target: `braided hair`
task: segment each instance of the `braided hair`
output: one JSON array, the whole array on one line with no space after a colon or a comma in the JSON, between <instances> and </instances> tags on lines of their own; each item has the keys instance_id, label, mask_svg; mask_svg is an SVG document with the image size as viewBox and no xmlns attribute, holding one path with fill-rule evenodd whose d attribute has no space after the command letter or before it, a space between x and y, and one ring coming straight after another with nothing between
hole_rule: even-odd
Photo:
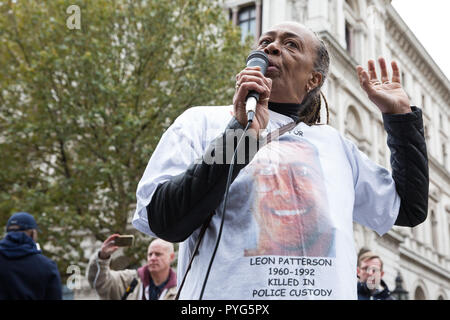
<instances>
[{"instance_id":1,"label":"braided hair","mask_svg":"<svg viewBox=\"0 0 450 320\"><path fill-rule=\"evenodd\" d=\"M301 110L298 122L303 122L308 125L318 124L321 122L320 113L322 103L321 100L321 96L323 97L325 104L327 115L327 125L329 122L329 114L328 103L325 97L321 91L321 88L327 76L329 70L329 66L330 60L328 51L324 42L316 35L318 42L317 50L316 55L316 59L314 63L314 71L321 73L322 77L321 83L315 88L307 93L301 104Z\"/></svg>"}]
</instances>

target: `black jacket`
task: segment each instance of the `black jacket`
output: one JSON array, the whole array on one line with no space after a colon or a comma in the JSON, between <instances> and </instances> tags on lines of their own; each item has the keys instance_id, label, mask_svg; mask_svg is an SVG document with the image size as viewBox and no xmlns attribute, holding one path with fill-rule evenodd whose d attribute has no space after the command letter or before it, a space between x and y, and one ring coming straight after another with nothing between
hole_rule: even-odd
<instances>
[{"instance_id":1,"label":"black jacket","mask_svg":"<svg viewBox=\"0 0 450 320\"><path fill-rule=\"evenodd\" d=\"M357 284L357 288L358 300L394 300L394 299L391 295L391 293L386 284L382 279L380 282L381 290L376 290L375 292L371 293L366 283L358 282Z\"/></svg>"},{"instance_id":2,"label":"black jacket","mask_svg":"<svg viewBox=\"0 0 450 320\"><path fill-rule=\"evenodd\" d=\"M6 236L0 243L0 300L62 300L62 292L59 272L55 263L51 260L43 255L37 248L33 240L23 232L10 232Z\"/></svg>"},{"instance_id":3,"label":"black jacket","mask_svg":"<svg viewBox=\"0 0 450 320\"><path fill-rule=\"evenodd\" d=\"M197 164L192 164L185 172L158 186L147 208L147 212L150 229L160 238L173 242L181 242L191 235L194 231L206 221L211 213L217 208L223 198L226 184L229 165L229 161L224 164L208 164L204 162ZM413 227L424 221L427 217L428 197L428 163L426 145L424 134L421 109L412 106L412 113L391 115L383 114L384 126L388 135L387 143L391 151L391 157L392 175L395 182L397 191L401 199L400 210L395 225ZM226 136L233 133L226 130L223 135L212 142L205 154L220 156L224 155ZM251 161L252 155L247 155L245 164L235 164L233 175L233 180L242 168ZM227 129L244 129L234 117L228 125Z\"/></svg>"},{"instance_id":4,"label":"black jacket","mask_svg":"<svg viewBox=\"0 0 450 320\"><path fill-rule=\"evenodd\" d=\"M401 204L399 213L395 225L409 227L413 227L421 223L426 220L428 208L429 176L427 150L425 140L421 108L411 107L412 112L407 114L388 115L383 114L384 127L388 135L387 143L391 152L391 159L392 175L396 185L396 189L401 199Z\"/></svg>"}]
</instances>

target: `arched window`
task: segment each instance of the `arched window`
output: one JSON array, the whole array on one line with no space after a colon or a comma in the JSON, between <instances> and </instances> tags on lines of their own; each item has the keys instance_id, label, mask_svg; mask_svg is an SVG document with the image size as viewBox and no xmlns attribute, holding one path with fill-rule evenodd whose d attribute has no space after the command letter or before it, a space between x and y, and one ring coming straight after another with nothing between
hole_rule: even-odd
<instances>
[{"instance_id":1,"label":"arched window","mask_svg":"<svg viewBox=\"0 0 450 320\"><path fill-rule=\"evenodd\" d=\"M345 126L345 132L348 137L360 148L362 147L361 143L364 137L362 123L361 119L357 110L353 105L350 105L347 110L346 117L344 122ZM367 151L366 149L362 151Z\"/></svg>"},{"instance_id":2,"label":"arched window","mask_svg":"<svg viewBox=\"0 0 450 320\"><path fill-rule=\"evenodd\" d=\"M418 286L415 291L414 296L414 300L426 300L425 293L423 289L419 286Z\"/></svg>"},{"instance_id":3,"label":"arched window","mask_svg":"<svg viewBox=\"0 0 450 320\"><path fill-rule=\"evenodd\" d=\"M360 134L362 129L362 126L360 117L355 107L351 105L348 108L347 114L345 122L347 130L355 134Z\"/></svg>"}]
</instances>

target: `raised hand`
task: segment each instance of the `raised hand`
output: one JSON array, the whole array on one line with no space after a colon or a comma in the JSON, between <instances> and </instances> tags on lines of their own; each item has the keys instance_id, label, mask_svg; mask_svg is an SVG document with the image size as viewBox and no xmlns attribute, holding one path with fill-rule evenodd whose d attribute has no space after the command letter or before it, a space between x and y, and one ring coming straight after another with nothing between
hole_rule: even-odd
<instances>
[{"instance_id":1,"label":"raised hand","mask_svg":"<svg viewBox=\"0 0 450 320\"><path fill-rule=\"evenodd\" d=\"M117 234L113 234L106 239L102 245L101 249L99 253L99 258L102 259L108 259L111 255L112 253L116 251L119 247L114 245L114 240L121 235Z\"/></svg>"},{"instance_id":2,"label":"raised hand","mask_svg":"<svg viewBox=\"0 0 450 320\"><path fill-rule=\"evenodd\" d=\"M392 79L390 82L385 59L380 57L378 60L381 72L381 81L378 79L375 68L375 63L372 59L368 61L368 72L361 66L357 66L356 68L361 87L365 90L370 100L379 108L381 112L388 114L399 114L411 112L409 97L401 86L400 72L397 63L394 61L391 62L392 72Z\"/></svg>"}]
</instances>

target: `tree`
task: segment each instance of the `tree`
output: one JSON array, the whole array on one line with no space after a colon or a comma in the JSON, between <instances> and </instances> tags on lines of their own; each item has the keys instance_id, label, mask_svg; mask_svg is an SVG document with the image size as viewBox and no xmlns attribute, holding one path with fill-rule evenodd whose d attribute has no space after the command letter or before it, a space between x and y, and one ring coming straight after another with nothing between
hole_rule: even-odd
<instances>
[{"instance_id":1,"label":"tree","mask_svg":"<svg viewBox=\"0 0 450 320\"><path fill-rule=\"evenodd\" d=\"M249 48L240 43L239 31L230 24L220 3L209 0L158 0L22 1L0 1L0 220L3 224L14 211L27 211L35 215L41 229L40 240L46 254L57 262L63 278L69 264L85 265L86 258L80 245L82 240L91 236L101 241L114 232L125 233L130 227L130 217L134 211L136 201L135 190L147 163L162 133L181 112L193 105L230 104L234 90L234 75L243 67ZM138 233L136 245L130 253L135 263L144 257L149 239ZM79 7L81 29L69 28L67 20L72 17L66 10L71 4Z\"/></svg>"}]
</instances>

